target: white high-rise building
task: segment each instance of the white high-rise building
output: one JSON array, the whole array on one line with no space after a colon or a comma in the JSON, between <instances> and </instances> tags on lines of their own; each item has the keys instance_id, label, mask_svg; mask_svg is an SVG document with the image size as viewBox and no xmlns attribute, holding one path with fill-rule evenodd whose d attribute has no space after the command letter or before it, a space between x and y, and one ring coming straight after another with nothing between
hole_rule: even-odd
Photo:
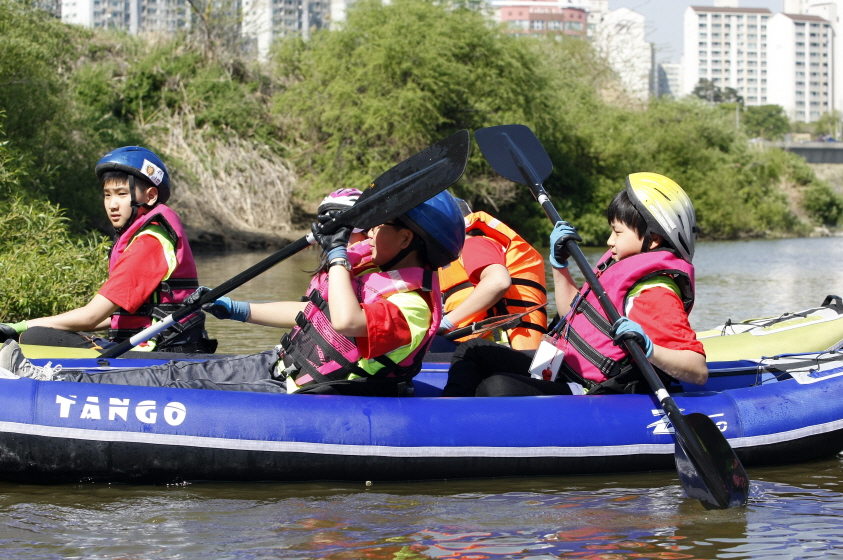
<instances>
[{"instance_id":1,"label":"white high-rise building","mask_svg":"<svg viewBox=\"0 0 843 560\"><path fill-rule=\"evenodd\" d=\"M654 49L652 44L646 40L645 16L627 8L620 8L612 11L603 12L596 26L592 39L597 49L605 56L612 68L619 77L624 90L634 98L644 101L657 92L657 83L654 65Z\"/></svg>"},{"instance_id":2,"label":"white high-rise building","mask_svg":"<svg viewBox=\"0 0 843 560\"><path fill-rule=\"evenodd\" d=\"M61 19L65 23L82 25L89 28L124 29L133 34L141 32L160 32L173 33L191 26L191 12L186 0L62 0Z\"/></svg>"},{"instance_id":3,"label":"white high-rise building","mask_svg":"<svg viewBox=\"0 0 843 560\"><path fill-rule=\"evenodd\" d=\"M669 95L675 98L681 96L682 86L682 69L681 64L675 63L660 63L657 67L658 72L657 79L657 87L658 85L657 95L660 97L665 95Z\"/></svg>"},{"instance_id":4,"label":"white high-rise building","mask_svg":"<svg viewBox=\"0 0 843 560\"><path fill-rule=\"evenodd\" d=\"M280 37L292 34L301 34L306 40L309 36L311 29L317 29L327 26L330 16L331 0L243 0L242 32L244 36L252 40L255 45L259 58L265 59L274 41Z\"/></svg>"},{"instance_id":5,"label":"white high-rise building","mask_svg":"<svg viewBox=\"0 0 843 560\"><path fill-rule=\"evenodd\" d=\"M772 14L767 8L746 8L734 7L738 3L733 1L727 6L717 5L713 7L689 6L684 12L684 41L682 95L691 94L701 79L706 79L722 89L729 87L735 89L744 100L746 106L768 105L768 58L767 54L768 26Z\"/></svg>"},{"instance_id":6,"label":"white high-rise building","mask_svg":"<svg viewBox=\"0 0 843 560\"><path fill-rule=\"evenodd\" d=\"M841 25L839 15L843 9L843 1L839 0L784 0L783 4L784 12L788 14L809 15L818 16L829 23L833 32L831 39L832 44L830 65L831 79L831 86L833 90L831 110L843 110L843 29ZM807 40L812 43L817 42L818 37L811 37L809 28Z\"/></svg>"},{"instance_id":7,"label":"white high-rise building","mask_svg":"<svg viewBox=\"0 0 843 560\"><path fill-rule=\"evenodd\" d=\"M806 122L816 121L822 114L834 109L833 34L831 23L816 15L776 14L768 22L768 48L769 60L775 64L768 77L768 103L781 105L791 120Z\"/></svg>"}]
</instances>

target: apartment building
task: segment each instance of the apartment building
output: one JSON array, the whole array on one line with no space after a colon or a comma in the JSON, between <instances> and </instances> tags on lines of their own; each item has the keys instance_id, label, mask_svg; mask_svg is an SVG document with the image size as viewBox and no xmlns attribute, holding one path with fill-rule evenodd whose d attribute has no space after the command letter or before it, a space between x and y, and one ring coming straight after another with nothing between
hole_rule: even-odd
<instances>
[{"instance_id":1,"label":"apartment building","mask_svg":"<svg viewBox=\"0 0 843 560\"><path fill-rule=\"evenodd\" d=\"M684 12L684 51L683 60L682 95L690 94L701 79L707 79L720 88L733 87L744 100L746 106L768 105L768 58L767 54L768 24L773 15L767 8L713 7L690 6Z\"/></svg>"},{"instance_id":2,"label":"apartment building","mask_svg":"<svg viewBox=\"0 0 843 560\"><path fill-rule=\"evenodd\" d=\"M530 35L537 36L547 34L562 34L582 39L587 37L587 10L555 1L533 0L502 0L506 3L497 3L495 7L498 21L504 24L509 32L520 35Z\"/></svg>"},{"instance_id":3,"label":"apartment building","mask_svg":"<svg viewBox=\"0 0 843 560\"><path fill-rule=\"evenodd\" d=\"M271 46L277 38L293 34L301 34L306 40L312 30L327 26L330 20L332 6L330 0L243 0L242 21L241 27L243 36L252 41L259 58L264 59L268 56ZM343 18L345 6L343 4Z\"/></svg>"},{"instance_id":4,"label":"apartment building","mask_svg":"<svg viewBox=\"0 0 843 560\"><path fill-rule=\"evenodd\" d=\"M831 23L818 16L795 14L776 14L768 23L768 52L770 61L774 66L767 78L767 103L781 105L791 120L806 122L816 121L822 114L834 109L833 34Z\"/></svg>"},{"instance_id":5,"label":"apartment building","mask_svg":"<svg viewBox=\"0 0 843 560\"><path fill-rule=\"evenodd\" d=\"M841 37L843 30L839 21L843 0L783 0L783 11L788 14L817 16L829 23L832 30L831 42L830 81L832 89L832 110L843 110L843 41ZM809 31L808 40L812 39ZM817 32L816 27L813 32Z\"/></svg>"},{"instance_id":6,"label":"apartment building","mask_svg":"<svg viewBox=\"0 0 843 560\"><path fill-rule=\"evenodd\" d=\"M646 21L644 15L627 8L621 8L603 13L597 22L592 40L596 49L604 56L620 80L622 88L633 98L644 101L657 93L657 75L655 63L655 51L652 43L646 41Z\"/></svg>"},{"instance_id":7,"label":"apartment building","mask_svg":"<svg viewBox=\"0 0 843 560\"><path fill-rule=\"evenodd\" d=\"M66 23L81 25L90 28L113 29L124 29L133 34L140 32L157 32L172 33L190 27L192 16L186 0L61 0L61 20Z\"/></svg>"},{"instance_id":8,"label":"apartment building","mask_svg":"<svg viewBox=\"0 0 843 560\"><path fill-rule=\"evenodd\" d=\"M657 66L657 94L659 97L666 96L671 96L675 98L681 96L682 86L682 66L677 63L659 63Z\"/></svg>"}]
</instances>

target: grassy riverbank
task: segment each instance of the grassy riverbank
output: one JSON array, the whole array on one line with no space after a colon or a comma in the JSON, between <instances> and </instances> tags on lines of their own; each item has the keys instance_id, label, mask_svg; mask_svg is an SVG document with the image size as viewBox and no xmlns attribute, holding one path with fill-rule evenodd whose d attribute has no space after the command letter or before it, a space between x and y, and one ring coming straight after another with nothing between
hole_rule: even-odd
<instances>
[{"instance_id":1,"label":"grassy riverbank","mask_svg":"<svg viewBox=\"0 0 843 560\"><path fill-rule=\"evenodd\" d=\"M545 145L556 167L546 186L561 214L578 226L586 242L602 244L608 231L602 212L629 172L648 170L666 174L681 184L693 198L704 237L716 239L810 234L817 226L836 227L843 216L843 200L800 159L786 152L753 146L722 111L695 100L634 102L621 91L604 61L584 41L513 38L474 10L421 0L395 0L387 6L373 0L358 2L340 31L316 32L307 43L293 37L276 45L270 60L261 64L234 49L201 43L197 37L138 37L67 26L14 0L0 0L0 120L6 157L0 161L6 200L23 198L63 225L51 231L84 254L93 242L90 263L99 259L100 247L86 232L106 226L92 169L97 159L115 145L142 144L160 153L169 166L175 183L172 202L196 236L221 246L234 237L242 240L241 246L258 247L268 238L281 242L303 226L318 199L334 187L363 185L399 160L454 131L515 122L530 125ZM526 190L497 178L475 148L466 174L454 190L478 208L491 211L532 240L542 241L551 228ZM25 222L26 208L6 203L6 214ZM29 290L43 294L54 289L53 284L36 282ZM44 267L54 266L54 257L38 256ZM62 302L78 304L88 296L76 295ZM97 274L84 270L86 278L101 279L103 264ZM16 314L0 311L0 321Z\"/></svg>"}]
</instances>

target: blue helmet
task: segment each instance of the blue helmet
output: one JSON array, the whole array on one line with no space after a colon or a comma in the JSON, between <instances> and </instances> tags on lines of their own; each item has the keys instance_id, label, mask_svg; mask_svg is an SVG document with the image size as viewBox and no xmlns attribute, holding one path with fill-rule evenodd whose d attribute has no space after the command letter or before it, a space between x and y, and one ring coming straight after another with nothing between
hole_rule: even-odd
<instances>
[{"instance_id":1,"label":"blue helmet","mask_svg":"<svg viewBox=\"0 0 843 560\"><path fill-rule=\"evenodd\" d=\"M439 268L457 259L463 247L465 236L465 226L462 213L454 197L448 191L443 191L407 212L400 217L401 221L424 241L426 248L427 259L431 266Z\"/></svg>"},{"instance_id":2,"label":"blue helmet","mask_svg":"<svg viewBox=\"0 0 843 560\"><path fill-rule=\"evenodd\" d=\"M170 180L168 172L162 160L154 153L146 148L135 146L126 146L114 150L107 154L96 164L95 171L97 176L101 181L104 174L110 171L120 171L147 181L158 188L158 203L166 203L170 195Z\"/></svg>"}]
</instances>

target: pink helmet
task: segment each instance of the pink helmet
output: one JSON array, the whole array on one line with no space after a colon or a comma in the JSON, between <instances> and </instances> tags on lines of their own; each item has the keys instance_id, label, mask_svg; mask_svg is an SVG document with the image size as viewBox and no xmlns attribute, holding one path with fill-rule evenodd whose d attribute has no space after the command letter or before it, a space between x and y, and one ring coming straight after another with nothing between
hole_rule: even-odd
<instances>
[{"instance_id":1,"label":"pink helmet","mask_svg":"<svg viewBox=\"0 0 843 560\"><path fill-rule=\"evenodd\" d=\"M355 204L362 192L355 188L344 188L332 192L325 197L321 202L317 211L318 214L323 214L329 211L341 211L346 210Z\"/></svg>"}]
</instances>

